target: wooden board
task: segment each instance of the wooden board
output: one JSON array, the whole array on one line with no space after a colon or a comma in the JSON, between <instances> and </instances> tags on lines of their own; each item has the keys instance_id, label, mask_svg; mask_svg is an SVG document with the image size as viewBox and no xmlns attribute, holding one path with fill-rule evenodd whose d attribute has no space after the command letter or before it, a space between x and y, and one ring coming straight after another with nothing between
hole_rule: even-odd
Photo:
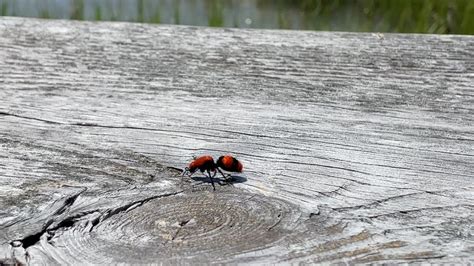
<instances>
[{"instance_id":1,"label":"wooden board","mask_svg":"<svg viewBox=\"0 0 474 266\"><path fill-rule=\"evenodd\" d=\"M125 23L100 23L27 19L2 17L0 22L0 256L4 263L58 264L163 263L350 263L393 262L466 263L474 260L473 212L474 206L474 36L407 35L223 29ZM209 154L215 157L230 153L242 161L245 170L230 184L220 183L214 193L206 177L182 178L180 172L196 155Z\"/></svg>"}]
</instances>

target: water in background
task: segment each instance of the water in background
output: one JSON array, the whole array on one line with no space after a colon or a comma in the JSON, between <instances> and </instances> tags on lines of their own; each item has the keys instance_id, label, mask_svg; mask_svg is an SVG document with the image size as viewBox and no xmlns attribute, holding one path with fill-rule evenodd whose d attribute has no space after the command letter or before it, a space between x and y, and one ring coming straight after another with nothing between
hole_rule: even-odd
<instances>
[{"instance_id":1,"label":"water in background","mask_svg":"<svg viewBox=\"0 0 474 266\"><path fill-rule=\"evenodd\" d=\"M127 21L153 23L177 24L226 27L289 29L354 31L399 32L469 34L474 34L474 0L288 0L34 0L0 0L0 16L22 16L61 19Z\"/></svg>"}]
</instances>

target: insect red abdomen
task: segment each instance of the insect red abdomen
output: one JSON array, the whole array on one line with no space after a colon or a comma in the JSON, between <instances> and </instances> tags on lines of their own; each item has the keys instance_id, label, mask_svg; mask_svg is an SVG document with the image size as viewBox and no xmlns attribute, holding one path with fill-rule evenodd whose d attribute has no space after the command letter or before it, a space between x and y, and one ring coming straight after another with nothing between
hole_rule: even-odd
<instances>
[{"instance_id":1,"label":"insect red abdomen","mask_svg":"<svg viewBox=\"0 0 474 266\"><path fill-rule=\"evenodd\" d=\"M216 165L226 171L233 172L242 172L243 168L243 165L238 160L233 157L229 155L225 155L227 156L221 156L218 160Z\"/></svg>"},{"instance_id":2,"label":"insect red abdomen","mask_svg":"<svg viewBox=\"0 0 474 266\"><path fill-rule=\"evenodd\" d=\"M237 162L237 172L242 172L243 170L243 166L238 160Z\"/></svg>"},{"instance_id":3,"label":"insect red abdomen","mask_svg":"<svg viewBox=\"0 0 474 266\"><path fill-rule=\"evenodd\" d=\"M202 156L197 158L190 163L188 168L191 173L195 172L198 168L202 172L206 170L215 171L215 164L213 159L212 156L211 156L205 155L207 156Z\"/></svg>"}]
</instances>

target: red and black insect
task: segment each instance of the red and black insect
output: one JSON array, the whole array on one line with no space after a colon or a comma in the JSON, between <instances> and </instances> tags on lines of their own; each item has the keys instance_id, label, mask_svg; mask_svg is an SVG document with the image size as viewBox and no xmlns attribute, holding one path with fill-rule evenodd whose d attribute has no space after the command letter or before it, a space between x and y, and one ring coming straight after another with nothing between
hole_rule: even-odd
<instances>
[{"instance_id":1,"label":"red and black insect","mask_svg":"<svg viewBox=\"0 0 474 266\"><path fill-rule=\"evenodd\" d=\"M194 159L185 170L182 175L192 176L199 169L202 173L207 172L208 176L209 177L214 190L215 190L215 187L213 179L217 173L217 171L226 179L231 176L230 174L226 175L220 170L220 168L226 171L231 172L242 172L244 166L237 159L229 155L221 156L215 163L212 156L207 155L201 156ZM211 171L213 173L211 176Z\"/></svg>"},{"instance_id":2,"label":"red and black insect","mask_svg":"<svg viewBox=\"0 0 474 266\"><path fill-rule=\"evenodd\" d=\"M220 156L217 161L216 163L217 167L229 172L239 172L239 173L243 171L243 167L242 163L232 156L228 155L224 155L226 156Z\"/></svg>"}]
</instances>

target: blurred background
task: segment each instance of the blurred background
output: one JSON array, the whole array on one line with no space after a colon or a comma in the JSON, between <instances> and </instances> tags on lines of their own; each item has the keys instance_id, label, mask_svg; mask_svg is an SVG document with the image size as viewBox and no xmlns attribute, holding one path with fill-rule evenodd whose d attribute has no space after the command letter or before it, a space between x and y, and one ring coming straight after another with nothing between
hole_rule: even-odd
<instances>
[{"instance_id":1,"label":"blurred background","mask_svg":"<svg viewBox=\"0 0 474 266\"><path fill-rule=\"evenodd\" d=\"M222 27L257 28L313 30L334 31L381 32L456 34L474 34L474 0L34 0L0 0L0 16L19 16L58 19L124 21L151 23L176 24Z\"/></svg>"}]
</instances>

